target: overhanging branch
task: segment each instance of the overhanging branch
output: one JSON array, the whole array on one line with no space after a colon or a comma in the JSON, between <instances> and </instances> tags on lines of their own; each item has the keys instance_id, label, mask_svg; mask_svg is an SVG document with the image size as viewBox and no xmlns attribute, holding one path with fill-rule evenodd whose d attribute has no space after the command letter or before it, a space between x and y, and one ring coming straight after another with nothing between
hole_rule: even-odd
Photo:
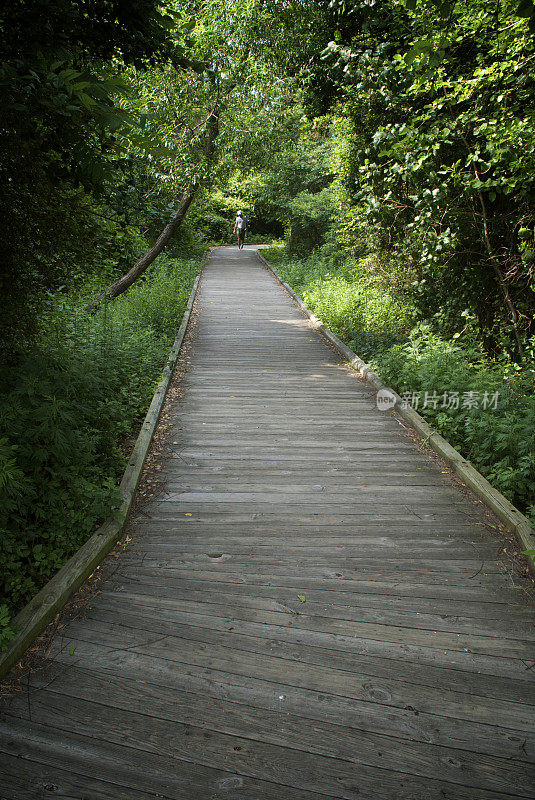
<instances>
[{"instance_id":1,"label":"overhanging branch","mask_svg":"<svg viewBox=\"0 0 535 800\"><path fill-rule=\"evenodd\" d=\"M113 299L124 292L140 277L163 250L180 226L196 196L201 185L201 180L195 182L187 192L181 198L178 209L173 217L164 228L153 246L147 250L128 272L112 284L89 304L88 309L95 309L105 301ZM211 167L215 151L215 141L219 133L219 116L216 108L210 112L205 124L205 142L202 148L207 170Z\"/></svg>"}]
</instances>

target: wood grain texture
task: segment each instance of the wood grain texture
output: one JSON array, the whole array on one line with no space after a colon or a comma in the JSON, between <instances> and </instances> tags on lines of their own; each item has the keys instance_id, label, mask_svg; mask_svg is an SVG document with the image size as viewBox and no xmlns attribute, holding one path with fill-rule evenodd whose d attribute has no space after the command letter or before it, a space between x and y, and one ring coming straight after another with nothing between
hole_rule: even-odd
<instances>
[{"instance_id":1,"label":"wood grain texture","mask_svg":"<svg viewBox=\"0 0 535 800\"><path fill-rule=\"evenodd\" d=\"M462 492L437 460L432 462L404 424L376 409L375 393L348 370L249 249L219 248L207 266L201 286L189 369L173 409L166 457L157 476L164 488L131 519L128 546L110 560L109 577L79 617L62 623L41 668L33 672L24 691L5 694L0 710L0 800L35 800L50 796L80 800L225 800L340 800L505 800L534 797L534 630L528 588L519 577L494 519Z\"/></svg>"}]
</instances>

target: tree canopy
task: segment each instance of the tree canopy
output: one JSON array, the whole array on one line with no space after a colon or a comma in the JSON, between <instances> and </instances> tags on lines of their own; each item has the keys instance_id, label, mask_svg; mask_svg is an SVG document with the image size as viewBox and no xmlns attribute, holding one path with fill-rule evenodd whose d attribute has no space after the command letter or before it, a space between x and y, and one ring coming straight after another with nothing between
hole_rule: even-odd
<instances>
[{"instance_id":1,"label":"tree canopy","mask_svg":"<svg viewBox=\"0 0 535 800\"><path fill-rule=\"evenodd\" d=\"M311 250L334 238L345 253L374 248L379 266L434 324L453 334L467 317L473 318L489 354L506 350L521 360L533 335L534 193L535 155L533 69L535 20L532 0L499 0L495 3L428 0L243 0L172 0L25 2L10 1L1 13L0 97L4 111L0 132L0 176L5 189L0 210L3 228L12 234L2 243L3 338L16 330L19 341L31 335L43 293L94 272L104 253L113 281L142 254L139 235L154 240L194 186L197 199L190 221L210 239L221 237L236 204L246 206L260 232L291 233L290 246ZM217 108L218 134L211 158L206 158L207 121Z\"/></svg>"}]
</instances>

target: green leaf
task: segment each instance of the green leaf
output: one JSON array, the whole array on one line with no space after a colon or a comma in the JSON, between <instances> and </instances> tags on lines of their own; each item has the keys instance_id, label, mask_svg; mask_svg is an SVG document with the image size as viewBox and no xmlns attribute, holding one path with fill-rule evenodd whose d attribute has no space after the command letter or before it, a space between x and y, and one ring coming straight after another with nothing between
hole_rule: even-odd
<instances>
[{"instance_id":1,"label":"green leaf","mask_svg":"<svg viewBox=\"0 0 535 800\"><path fill-rule=\"evenodd\" d=\"M516 11L516 15L525 18L530 18L535 11L533 0L521 0L521 1Z\"/></svg>"},{"instance_id":2,"label":"green leaf","mask_svg":"<svg viewBox=\"0 0 535 800\"><path fill-rule=\"evenodd\" d=\"M408 52L405 57L405 61L408 65L412 65L416 58L421 54L421 50L417 47L413 47Z\"/></svg>"},{"instance_id":3,"label":"green leaf","mask_svg":"<svg viewBox=\"0 0 535 800\"><path fill-rule=\"evenodd\" d=\"M299 600L303 603L307 602L306 601L306 596L304 595L298 594L297 596Z\"/></svg>"},{"instance_id":4,"label":"green leaf","mask_svg":"<svg viewBox=\"0 0 535 800\"><path fill-rule=\"evenodd\" d=\"M69 655L73 656L76 649L76 646L74 645L72 645L69 649Z\"/></svg>"}]
</instances>

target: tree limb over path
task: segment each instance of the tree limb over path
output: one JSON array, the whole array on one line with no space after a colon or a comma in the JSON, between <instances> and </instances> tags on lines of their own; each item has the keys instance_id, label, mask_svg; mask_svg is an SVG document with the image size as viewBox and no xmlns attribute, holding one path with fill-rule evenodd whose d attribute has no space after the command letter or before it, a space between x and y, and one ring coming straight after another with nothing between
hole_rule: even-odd
<instances>
[{"instance_id":1,"label":"tree limb over path","mask_svg":"<svg viewBox=\"0 0 535 800\"><path fill-rule=\"evenodd\" d=\"M111 285L88 305L88 309L95 309L104 302L114 299L125 291L140 277L163 250L180 226L196 196L202 183L202 179L198 179L192 183L191 187L183 194L178 208L174 216L161 232L154 245L147 250L136 262L129 271ZM206 121L204 155L207 166L211 164L215 150L215 141L219 133L219 112L217 106L209 115Z\"/></svg>"}]
</instances>

